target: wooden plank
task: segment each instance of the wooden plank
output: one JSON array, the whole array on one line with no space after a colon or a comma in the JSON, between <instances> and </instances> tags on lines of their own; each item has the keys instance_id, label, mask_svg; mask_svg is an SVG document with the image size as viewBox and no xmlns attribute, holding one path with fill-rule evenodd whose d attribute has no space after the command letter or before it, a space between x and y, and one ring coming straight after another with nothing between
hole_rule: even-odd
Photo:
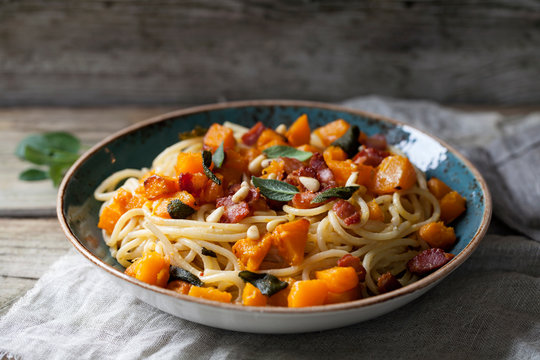
<instances>
[{"instance_id":1,"label":"wooden plank","mask_svg":"<svg viewBox=\"0 0 540 360\"><path fill-rule=\"evenodd\" d=\"M389 0L356 2L316 0L308 1L227 0L175 1L86 0L82 1L59 0L51 1L20 0L0 2L0 104L52 104L61 105L197 103L213 102L219 99L274 98L296 98L333 101L357 95L370 94L431 99L446 103L537 104L540 97L540 33L539 29L540 3L526 0L471 1L444 2L431 0Z\"/></svg>"},{"instance_id":2,"label":"wooden plank","mask_svg":"<svg viewBox=\"0 0 540 360\"><path fill-rule=\"evenodd\" d=\"M126 108L69 109L63 108L0 109L0 216L55 216L55 209L57 190L50 181L26 182L18 180L18 174L32 165L17 158L14 153L17 143L29 134L50 131L68 131L79 137L83 144L87 148L116 131L139 121L170 111L172 107L149 107L143 108L132 107Z\"/></svg>"},{"instance_id":3,"label":"wooden plank","mask_svg":"<svg viewBox=\"0 0 540 360\"><path fill-rule=\"evenodd\" d=\"M64 235L56 219L17 219L1 218L0 223L0 267L0 316L6 312L13 302L26 293L50 266L54 262L72 247Z\"/></svg>"}]
</instances>

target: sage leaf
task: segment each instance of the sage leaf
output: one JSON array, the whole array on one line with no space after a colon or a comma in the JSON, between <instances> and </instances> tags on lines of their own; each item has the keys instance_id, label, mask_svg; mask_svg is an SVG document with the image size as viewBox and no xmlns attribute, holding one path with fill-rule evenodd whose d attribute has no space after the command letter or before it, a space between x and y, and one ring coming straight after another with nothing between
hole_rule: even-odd
<instances>
[{"instance_id":1,"label":"sage leaf","mask_svg":"<svg viewBox=\"0 0 540 360\"><path fill-rule=\"evenodd\" d=\"M358 152L359 143L358 138L360 134L360 131L357 125L352 125L342 136L334 141L331 145L333 146L337 146L344 150L347 154L350 159Z\"/></svg>"},{"instance_id":2,"label":"sage leaf","mask_svg":"<svg viewBox=\"0 0 540 360\"><path fill-rule=\"evenodd\" d=\"M284 289L288 286L287 282L279 280L278 278L270 274L260 273L255 273L250 271L244 270L246 271L240 271L238 275L242 280L251 284L261 291L262 295L270 296Z\"/></svg>"},{"instance_id":3,"label":"sage leaf","mask_svg":"<svg viewBox=\"0 0 540 360\"><path fill-rule=\"evenodd\" d=\"M212 154L210 151L204 150L202 151L203 165L203 169L206 176L211 180L218 185L221 185L221 180L213 174L211 170L210 171L210 167L212 163Z\"/></svg>"},{"instance_id":4,"label":"sage leaf","mask_svg":"<svg viewBox=\"0 0 540 360\"><path fill-rule=\"evenodd\" d=\"M292 185L282 181L271 179L264 179L252 176L251 180L254 186L260 189L261 193L267 198L272 200L281 201L291 201L295 194L299 192L298 188Z\"/></svg>"},{"instance_id":5,"label":"sage leaf","mask_svg":"<svg viewBox=\"0 0 540 360\"><path fill-rule=\"evenodd\" d=\"M183 203L181 200L177 199L172 199L167 206L167 211L171 217L171 218L176 219L184 219L188 217L194 213L195 211L193 208L188 205Z\"/></svg>"},{"instance_id":6,"label":"sage leaf","mask_svg":"<svg viewBox=\"0 0 540 360\"><path fill-rule=\"evenodd\" d=\"M202 255L217 258L217 254L215 252L204 247L202 247Z\"/></svg>"},{"instance_id":7,"label":"sage leaf","mask_svg":"<svg viewBox=\"0 0 540 360\"><path fill-rule=\"evenodd\" d=\"M49 178L48 174L44 171L39 169L32 168L26 170L19 174L19 178L20 180L29 181L36 181L43 180Z\"/></svg>"},{"instance_id":8,"label":"sage leaf","mask_svg":"<svg viewBox=\"0 0 540 360\"><path fill-rule=\"evenodd\" d=\"M177 280L184 281L191 284L195 286L202 287L204 284L204 282L200 280L200 278L190 272L186 270L173 265L170 265L169 271L170 275L169 277L169 281Z\"/></svg>"},{"instance_id":9,"label":"sage leaf","mask_svg":"<svg viewBox=\"0 0 540 360\"><path fill-rule=\"evenodd\" d=\"M300 161L304 161L309 159L313 154L309 152L299 150L293 147L282 145L278 145L267 148L263 151L269 159L283 157L294 158Z\"/></svg>"},{"instance_id":10,"label":"sage leaf","mask_svg":"<svg viewBox=\"0 0 540 360\"><path fill-rule=\"evenodd\" d=\"M220 168L222 165L224 161L225 157L224 146L223 148L224 144L223 141L214 153L212 157L212 160L216 168Z\"/></svg>"},{"instance_id":11,"label":"sage leaf","mask_svg":"<svg viewBox=\"0 0 540 360\"><path fill-rule=\"evenodd\" d=\"M356 190L358 190L359 186L348 186L344 187L339 187L331 188L319 194L310 202L314 204L323 202L330 199L335 198L349 199Z\"/></svg>"},{"instance_id":12,"label":"sage leaf","mask_svg":"<svg viewBox=\"0 0 540 360\"><path fill-rule=\"evenodd\" d=\"M25 149L27 146L31 146L35 149L43 153L50 153L60 151L70 153L77 153L80 148L80 141L74 136L65 132L50 132L48 133L31 135L23 139L17 146L15 153L20 159L25 159Z\"/></svg>"}]
</instances>

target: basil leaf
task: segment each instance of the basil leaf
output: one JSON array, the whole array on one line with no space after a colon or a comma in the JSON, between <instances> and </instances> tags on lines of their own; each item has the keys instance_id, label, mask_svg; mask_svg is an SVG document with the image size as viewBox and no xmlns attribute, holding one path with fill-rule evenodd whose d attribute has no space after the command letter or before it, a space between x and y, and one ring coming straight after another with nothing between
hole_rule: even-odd
<instances>
[{"instance_id":1,"label":"basil leaf","mask_svg":"<svg viewBox=\"0 0 540 360\"><path fill-rule=\"evenodd\" d=\"M184 140L197 137L201 137L201 136L205 135L208 130L208 128L204 128L199 126L195 126L192 130L180 133L179 134L179 138L180 140Z\"/></svg>"},{"instance_id":2,"label":"basil leaf","mask_svg":"<svg viewBox=\"0 0 540 360\"><path fill-rule=\"evenodd\" d=\"M77 154L80 148L80 141L74 136L65 132L50 132L48 133L31 135L23 139L17 146L15 153L20 159L25 159L25 147L30 146L43 153L52 153L57 151Z\"/></svg>"},{"instance_id":3,"label":"basil leaf","mask_svg":"<svg viewBox=\"0 0 540 360\"><path fill-rule=\"evenodd\" d=\"M49 171L48 173L50 178L52 179L54 186L58 186L63 178L64 174L69 167L71 165L67 164L54 164L49 167Z\"/></svg>"},{"instance_id":4,"label":"basil leaf","mask_svg":"<svg viewBox=\"0 0 540 360\"><path fill-rule=\"evenodd\" d=\"M78 154L61 151L49 151L46 149L38 149L31 145L27 145L24 149L24 159L35 164L40 165L66 164L70 165L78 158Z\"/></svg>"},{"instance_id":5,"label":"basil leaf","mask_svg":"<svg viewBox=\"0 0 540 360\"><path fill-rule=\"evenodd\" d=\"M294 158L300 161L304 161L309 159L313 154L309 152L299 150L293 147L281 145L276 145L263 150L267 157L271 159L274 158L285 157Z\"/></svg>"},{"instance_id":6,"label":"basil leaf","mask_svg":"<svg viewBox=\"0 0 540 360\"><path fill-rule=\"evenodd\" d=\"M310 202L314 204L323 202L329 199L336 198L349 199L356 190L358 190L359 186L348 186L344 187L339 187L331 188L319 194Z\"/></svg>"},{"instance_id":7,"label":"basil leaf","mask_svg":"<svg viewBox=\"0 0 540 360\"><path fill-rule=\"evenodd\" d=\"M290 201L299 190L294 186L285 182L277 180L269 179L264 179L252 176L251 180L254 186L260 189L261 193L267 198L272 200L281 201Z\"/></svg>"},{"instance_id":8,"label":"basil leaf","mask_svg":"<svg viewBox=\"0 0 540 360\"><path fill-rule=\"evenodd\" d=\"M204 150L202 151L203 165L203 169L206 176L211 180L218 185L221 185L221 180L215 176L209 168L211 166L212 162L212 154L210 151Z\"/></svg>"},{"instance_id":9,"label":"basil leaf","mask_svg":"<svg viewBox=\"0 0 540 360\"><path fill-rule=\"evenodd\" d=\"M357 125L351 125L344 135L334 141L331 145L333 146L337 146L343 149L347 154L350 159L358 152L359 143L358 138L360 134L360 131Z\"/></svg>"},{"instance_id":10,"label":"basil leaf","mask_svg":"<svg viewBox=\"0 0 540 360\"><path fill-rule=\"evenodd\" d=\"M204 247L202 247L202 255L217 258L217 254L215 252Z\"/></svg>"},{"instance_id":11,"label":"basil leaf","mask_svg":"<svg viewBox=\"0 0 540 360\"><path fill-rule=\"evenodd\" d=\"M171 218L176 219L184 219L188 217L194 213L195 211L193 208L188 205L184 204L181 200L177 199L172 199L167 206L167 211L171 217Z\"/></svg>"},{"instance_id":12,"label":"basil leaf","mask_svg":"<svg viewBox=\"0 0 540 360\"><path fill-rule=\"evenodd\" d=\"M238 275L244 282L248 282L260 290L263 295L270 296L284 289L288 286L288 283L280 280L276 277L270 274L262 274L251 272L246 270L244 271L240 271Z\"/></svg>"},{"instance_id":13,"label":"basil leaf","mask_svg":"<svg viewBox=\"0 0 540 360\"><path fill-rule=\"evenodd\" d=\"M223 163L225 158L225 154L223 146L225 146L224 145L223 141L214 153L212 157L212 161L213 161L216 168L220 168L221 167Z\"/></svg>"},{"instance_id":14,"label":"basil leaf","mask_svg":"<svg viewBox=\"0 0 540 360\"><path fill-rule=\"evenodd\" d=\"M38 169L32 168L26 170L19 174L19 178L20 180L29 181L35 181L47 179L49 177L47 173L45 171Z\"/></svg>"},{"instance_id":15,"label":"basil leaf","mask_svg":"<svg viewBox=\"0 0 540 360\"><path fill-rule=\"evenodd\" d=\"M169 281L178 280L184 281L191 284L195 286L202 287L204 284L197 276L184 269L177 267L173 265L170 265L169 271L170 275L169 277Z\"/></svg>"}]
</instances>

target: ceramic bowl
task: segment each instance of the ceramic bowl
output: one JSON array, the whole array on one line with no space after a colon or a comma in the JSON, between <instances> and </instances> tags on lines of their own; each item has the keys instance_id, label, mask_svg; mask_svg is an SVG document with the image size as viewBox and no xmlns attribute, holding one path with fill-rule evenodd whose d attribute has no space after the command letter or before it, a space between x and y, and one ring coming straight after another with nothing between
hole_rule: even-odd
<instances>
[{"instance_id":1,"label":"ceramic bowl","mask_svg":"<svg viewBox=\"0 0 540 360\"><path fill-rule=\"evenodd\" d=\"M454 149L440 140L408 125L387 118L328 104L299 101L273 101L269 100L226 103L196 107L165 114L137 124L108 137L87 151L69 170L60 187L57 209L59 219L66 236L81 254L116 281L117 285L142 300L164 311L182 318L214 327L239 331L262 333L288 333L316 331L350 325L385 314L419 297L446 277L468 258L484 236L491 216L491 200L486 184L476 169ZM196 125L207 127L215 122L230 121L249 127L259 121L272 128L281 123L289 124L303 113L307 114L312 128L340 118L357 125L367 134L384 133L389 142L403 151L413 163L430 177L436 176L448 184L467 199L467 211L454 226L458 240L452 252L456 257L443 267L414 283L391 292L346 303L296 309L268 307L262 308L220 303L178 294L169 290L146 284L124 274L123 269L110 255L97 226L100 203L93 198L94 189L109 175L121 169L149 167L153 159L166 147L178 141L178 133L190 130Z\"/></svg>"}]
</instances>

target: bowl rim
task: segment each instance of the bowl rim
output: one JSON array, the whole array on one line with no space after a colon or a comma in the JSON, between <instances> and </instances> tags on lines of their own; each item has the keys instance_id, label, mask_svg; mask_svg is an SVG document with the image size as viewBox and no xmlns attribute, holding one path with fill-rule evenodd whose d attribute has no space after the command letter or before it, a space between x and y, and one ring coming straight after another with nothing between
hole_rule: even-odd
<instances>
[{"instance_id":1,"label":"bowl rim","mask_svg":"<svg viewBox=\"0 0 540 360\"><path fill-rule=\"evenodd\" d=\"M364 308L419 291L438 282L447 276L464 262L477 247L487 231L492 213L492 204L491 195L484 179L476 167L453 147L437 137L406 123L391 118L361 110L352 109L344 106L313 101L269 99L270 100L253 100L235 101L195 106L169 112L135 123L108 136L87 150L70 168L64 176L58 191L56 211L62 230L68 239L80 254L106 272L120 279L147 290L189 302L234 311L275 314L306 314L345 311ZM434 272L412 283L401 288L390 292L348 302L335 304L298 308L276 307L258 307L229 303L223 303L180 294L170 290L145 283L123 273L103 261L88 250L77 238L68 225L66 217L63 212L65 192L72 177L86 160L108 144L125 135L150 125L174 118L205 112L232 108L255 107L253 106L272 107L278 106L291 107L308 107L343 112L368 118L398 126L406 126L413 129L438 142L456 156L471 172L480 186L483 195L484 209L481 222L468 244L448 263Z\"/></svg>"}]
</instances>

